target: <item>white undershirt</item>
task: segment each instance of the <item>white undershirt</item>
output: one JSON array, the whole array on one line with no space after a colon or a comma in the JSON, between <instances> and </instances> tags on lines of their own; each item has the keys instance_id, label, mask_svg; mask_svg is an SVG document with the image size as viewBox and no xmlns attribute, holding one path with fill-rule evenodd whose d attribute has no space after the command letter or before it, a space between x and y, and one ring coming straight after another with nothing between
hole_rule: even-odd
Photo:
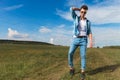
<instances>
[{"instance_id":1,"label":"white undershirt","mask_svg":"<svg viewBox=\"0 0 120 80\"><path fill-rule=\"evenodd\" d=\"M79 36L87 36L86 32L87 34L86 29L87 24L86 26L86 20L81 20L80 19L78 28L79 32Z\"/></svg>"}]
</instances>

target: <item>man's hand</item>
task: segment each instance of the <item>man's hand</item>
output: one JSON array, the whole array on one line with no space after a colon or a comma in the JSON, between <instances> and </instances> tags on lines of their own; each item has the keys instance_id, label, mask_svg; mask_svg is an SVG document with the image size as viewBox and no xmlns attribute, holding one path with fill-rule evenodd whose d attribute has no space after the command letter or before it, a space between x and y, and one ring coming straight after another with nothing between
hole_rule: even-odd
<instances>
[{"instance_id":1,"label":"man's hand","mask_svg":"<svg viewBox=\"0 0 120 80\"><path fill-rule=\"evenodd\" d=\"M89 47L92 48L93 46L92 35L93 34L89 34Z\"/></svg>"},{"instance_id":2,"label":"man's hand","mask_svg":"<svg viewBox=\"0 0 120 80\"><path fill-rule=\"evenodd\" d=\"M93 46L93 44L91 40L89 46L91 49Z\"/></svg>"},{"instance_id":3,"label":"man's hand","mask_svg":"<svg viewBox=\"0 0 120 80\"><path fill-rule=\"evenodd\" d=\"M80 11L80 9L75 7L72 7L72 10L79 11Z\"/></svg>"}]
</instances>

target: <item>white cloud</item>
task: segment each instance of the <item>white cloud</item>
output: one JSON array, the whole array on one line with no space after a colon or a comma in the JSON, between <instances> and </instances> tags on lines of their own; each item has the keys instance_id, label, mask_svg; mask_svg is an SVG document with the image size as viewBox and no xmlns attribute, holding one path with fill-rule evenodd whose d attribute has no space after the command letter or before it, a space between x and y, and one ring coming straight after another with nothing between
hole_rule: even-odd
<instances>
[{"instance_id":1,"label":"white cloud","mask_svg":"<svg viewBox=\"0 0 120 80\"><path fill-rule=\"evenodd\" d=\"M84 4L84 0L66 0L67 3L65 4L68 6L75 6L80 7L80 4Z\"/></svg>"},{"instance_id":2,"label":"white cloud","mask_svg":"<svg viewBox=\"0 0 120 80\"><path fill-rule=\"evenodd\" d=\"M100 2L100 0L97 0L93 2L95 3L97 3L91 6L87 5L89 6L88 15L87 13L88 20L89 18L92 22L93 23L98 24L113 23L120 23L120 17L119 12L120 14L120 8L119 10L120 4L119 6L120 2L119 0L107 0ZM57 8L56 13L56 14L65 19L71 21L72 19L70 13L70 11L66 11L58 10ZM75 3L74 0L67 0L67 3L70 7L72 3L74 4ZM79 1L77 2L81 2L81 4L84 4L84 1L82 0L78 0L75 2ZM75 6L78 6L78 4L75 4Z\"/></svg>"},{"instance_id":3,"label":"white cloud","mask_svg":"<svg viewBox=\"0 0 120 80\"><path fill-rule=\"evenodd\" d=\"M53 44L54 44L54 39L52 38L50 38L50 43Z\"/></svg>"},{"instance_id":4,"label":"white cloud","mask_svg":"<svg viewBox=\"0 0 120 80\"><path fill-rule=\"evenodd\" d=\"M51 29L48 30L52 31L48 33L43 35L44 34L39 34L39 39L42 41L55 44L58 45L63 45L67 46L65 45L69 46L72 40L72 37L73 33L72 35L73 28L74 27L70 26L69 27L63 24L60 25L56 26L55 26ZM95 46L101 46L99 47L110 45L117 45L120 43L119 39L120 41L120 37L117 35L120 35L120 28L114 27L114 30L113 27L92 27L93 36L95 41L94 44L95 42Z\"/></svg>"},{"instance_id":5,"label":"white cloud","mask_svg":"<svg viewBox=\"0 0 120 80\"><path fill-rule=\"evenodd\" d=\"M13 39L27 39L28 38L28 34L24 34L20 33L16 30L14 30L10 28L8 28L8 38Z\"/></svg>"},{"instance_id":6,"label":"white cloud","mask_svg":"<svg viewBox=\"0 0 120 80\"><path fill-rule=\"evenodd\" d=\"M120 23L120 17L119 12L120 14L120 9L117 7L120 7L120 6L110 6L104 7L106 6L102 7L91 7L87 15L90 20L94 23L99 24L112 23Z\"/></svg>"},{"instance_id":7,"label":"white cloud","mask_svg":"<svg viewBox=\"0 0 120 80\"><path fill-rule=\"evenodd\" d=\"M47 33L51 32L51 29L48 28L44 26L41 26L39 30L40 33Z\"/></svg>"},{"instance_id":8,"label":"white cloud","mask_svg":"<svg viewBox=\"0 0 120 80\"><path fill-rule=\"evenodd\" d=\"M120 43L120 39L119 34L120 36L120 30L119 32L120 28L117 28L117 27L113 29L114 28L109 27L105 28L107 27L101 27L97 28L99 27L94 27L92 30L94 38L95 38L95 46L100 46L113 45L119 45Z\"/></svg>"},{"instance_id":9,"label":"white cloud","mask_svg":"<svg viewBox=\"0 0 120 80\"><path fill-rule=\"evenodd\" d=\"M56 26L52 26L54 27L50 29L46 27L44 27L40 28L40 33L38 37L40 40L45 42L52 43L58 45L69 45L72 37L72 28L74 27L70 26L69 27L71 28L67 29L66 28L67 26L63 24ZM44 33L46 34L43 34Z\"/></svg>"},{"instance_id":10,"label":"white cloud","mask_svg":"<svg viewBox=\"0 0 120 80\"><path fill-rule=\"evenodd\" d=\"M23 4L18 4L20 5L14 5L3 8L3 10L9 11L14 10L20 8L24 6Z\"/></svg>"},{"instance_id":11,"label":"white cloud","mask_svg":"<svg viewBox=\"0 0 120 80\"><path fill-rule=\"evenodd\" d=\"M57 27L59 28L64 28L65 26L66 25L62 24Z\"/></svg>"},{"instance_id":12,"label":"white cloud","mask_svg":"<svg viewBox=\"0 0 120 80\"><path fill-rule=\"evenodd\" d=\"M56 13L56 14L65 19L68 20L72 21L72 18L70 12L65 12L61 10L58 10L57 8Z\"/></svg>"}]
</instances>

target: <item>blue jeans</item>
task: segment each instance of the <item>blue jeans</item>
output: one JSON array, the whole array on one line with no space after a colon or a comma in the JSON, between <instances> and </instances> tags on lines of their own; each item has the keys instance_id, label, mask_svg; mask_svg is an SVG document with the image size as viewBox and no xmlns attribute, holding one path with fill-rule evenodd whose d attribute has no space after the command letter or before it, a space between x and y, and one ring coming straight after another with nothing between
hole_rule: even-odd
<instances>
[{"instance_id":1,"label":"blue jeans","mask_svg":"<svg viewBox=\"0 0 120 80\"><path fill-rule=\"evenodd\" d=\"M73 57L74 53L78 46L80 46L80 50L81 62L81 69L84 70L85 70L86 64L86 56L87 42L87 37L82 37L84 38L74 38L71 45L70 46L68 56L68 63L71 68L73 68Z\"/></svg>"}]
</instances>

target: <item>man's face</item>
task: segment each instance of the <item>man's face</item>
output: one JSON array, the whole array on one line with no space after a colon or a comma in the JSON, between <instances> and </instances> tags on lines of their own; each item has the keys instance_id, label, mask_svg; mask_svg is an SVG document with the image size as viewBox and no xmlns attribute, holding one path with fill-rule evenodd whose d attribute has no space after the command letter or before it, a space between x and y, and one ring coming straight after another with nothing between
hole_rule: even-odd
<instances>
[{"instance_id":1,"label":"man's face","mask_svg":"<svg viewBox=\"0 0 120 80\"><path fill-rule=\"evenodd\" d=\"M80 11L80 15L81 17L85 17L85 16L87 12L88 11L82 8Z\"/></svg>"}]
</instances>

